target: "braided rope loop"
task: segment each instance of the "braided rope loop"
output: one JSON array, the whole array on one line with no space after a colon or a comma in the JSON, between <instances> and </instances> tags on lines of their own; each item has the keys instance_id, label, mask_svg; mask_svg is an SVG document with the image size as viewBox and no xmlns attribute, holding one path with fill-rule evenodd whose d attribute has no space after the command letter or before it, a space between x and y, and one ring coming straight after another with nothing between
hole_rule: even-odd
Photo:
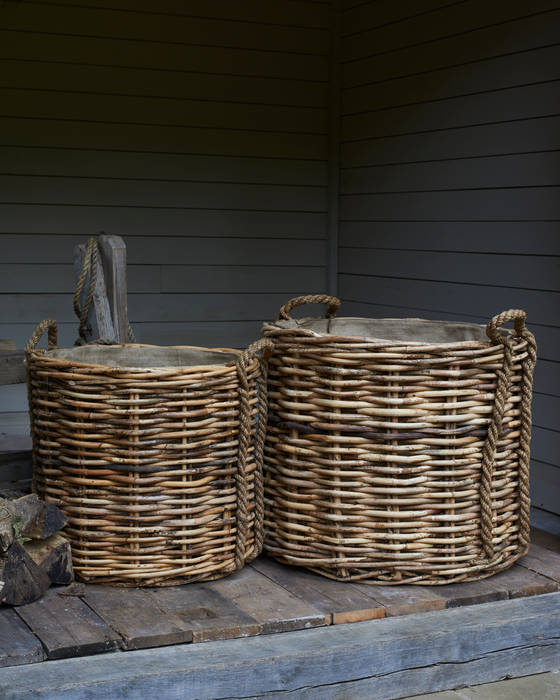
<instances>
[{"instance_id":1,"label":"braided rope loop","mask_svg":"<svg viewBox=\"0 0 560 700\"><path fill-rule=\"evenodd\" d=\"M57 343L57 325L55 320L48 318L40 322L35 329L25 347L25 353L28 354L35 350L36 347L45 330L48 330L48 349L50 350L56 347Z\"/></svg>"},{"instance_id":2,"label":"braided rope loop","mask_svg":"<svg viewBox=\"0 0 560 700\"><path fill-rule=\"evenodd\" d=\"M514 349L514 335L499 333L500 326L509 321L514 321L515 335L527 341L527 356L522 362L522 376L520 418L519 473L519 540L526 549L529 543L530 527L529 470L530 466L531 408L533 372L536 361L536 344L534 336L525 326L526 313L518 309L511 309L496 316L487 324L486 332L492 343L503 345L503 366L497 372L497 382L492 413L482 452L482 468L480 488L481 522L482 541L484 553L488 560L492 560L494 556L493 535L492 485L498 440L501 432L505 407L510 396Z\"/></svg>"},{"instance_id":3,"label":"braided rope loop","mask_svg":"<svg viewBox=\"0 0 560 700\"><path fill-rule=\"evenodd\" d=\"M247 371L261 350L262 354L258 360L261 372L259 379L260 383L259 392L258 424L254 447L255 466L254 485L255 508L254 521L254 550L250 559L255 558L262 550L264 535L264 491L262 466L267 415L266 380L266 359L275 344L270 339L261 339L250 345L237 360L237 372L239 383L239 420L238 453L236 478L237 506L237 525L235 549L235 570L241 569L246 560L246 540L248 528L249 514L247 479L246 473L252 436L250 396L250 388Z\"/></svg>"},{"instance_id":4,"label":"braided rope loop","mask_svg":"<svg viewBox=\"0 0 560 700\"><path fill-rule=\"evenodd\" d=\"M291 320L289 313L295 307L307 304L324 304L328 305L326 314L326 318L333 318L340 307L341 303L340 299L329 295L319 294L314 295L306 295L294 298L285 303L280 309L275 321L284 320Z\"/></svg>"}]
</instances>

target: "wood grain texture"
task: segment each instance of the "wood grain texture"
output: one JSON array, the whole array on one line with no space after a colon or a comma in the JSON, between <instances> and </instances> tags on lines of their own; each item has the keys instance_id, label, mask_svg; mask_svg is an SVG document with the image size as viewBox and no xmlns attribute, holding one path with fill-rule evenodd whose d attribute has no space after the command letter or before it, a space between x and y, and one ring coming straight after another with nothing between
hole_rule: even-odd
<instances>
[{"instance_id":1,"label":"wood grain texture","mask_svg":"<svg viewBox=\"0 0 560 700\"><path fill-rule=\"evenodd\" d=\"M44 660L46 656L40 641L29 629L14 610L4 607L0 611L0 667L37 663Z\"/></svg>"},{"instance_id":2,"label":"wood grain texture","mask_svg":"<svg viewBox=\"0 0 560 700\"><path fill-rule=\"evenodd\" d=\"M192 630L176 615L170 611L164 612L153 603L153 599L147 591L136 589L125 589L100 586L88 586L84 600L93 611L123 639L118 643L126 650L185 643L192 640Z\"/></svg>"},{"instance_id":3,"label":"wood grain texture","mask_svg":"<svg viewBox=\"0 0 560 700\"><path fill-rule=\"evenodd\" d=\"M323 578L316 574L297 567L288 567L280 564L269 558L262 557L252 563L251 567L275 583L287 590L291 595L296 596L326 616L327 621L333 624L337 624L367 620L378 619L385 616L385 606L352 586Z\"/></svg>"},{"instance_id":4,"label":"wood grain texture","mask_svg":"<svg viewBox=\"0 0 560 700\"><path fill-rule=\"evenodd\" d=\"M18 615L41 641L49 659L58 659L102 653L118 648L122 638L110 627L78 597L60 596L55 588L50 588L40 600L17 608Z\"/></svg>"}]
</instances>

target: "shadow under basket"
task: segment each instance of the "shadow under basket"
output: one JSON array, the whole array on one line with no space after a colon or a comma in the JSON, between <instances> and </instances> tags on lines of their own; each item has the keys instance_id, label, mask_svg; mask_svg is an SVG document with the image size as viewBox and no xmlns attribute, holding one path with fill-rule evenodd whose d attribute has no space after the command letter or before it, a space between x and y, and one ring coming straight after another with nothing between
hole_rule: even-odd
<instances>
[{"instance_id":1,"label":"shadow under basket","mask_svg":"<svg viewBox=\"0 0 560 700\"><path fill-rule=\"evenodd\" d=\"M333 318L341 301L324 295L312 295L291 300L282 308L276 321L264 324L263 335L275 342L269 362L269 414L265 452L265 549L282 563L303 566L333 579L378 584L439 584L480 579L508 568L527 551L529 540L529 455L532 379L536 356L535 338L525 327L525 312L515 309L496 316L485 326L414 319ZM328 303L327 318L290 318L291 309L303 303ZM516 323L514 332L499 328L510 319Z\"/></svg>"},{"instance_id":2,"label":"shadow under basket","mask_svg":"<svg viewBox=\"0 0 560 700\"><path fill-rule=\"evenodd\" d=\"M80 580L126 586L170 585L222 577L238 569L260 553L263 537L262 455L266 420L266 363L259 351L271 343L258 341L243 353L235 350L135 345L93 345L64 349L56 348L56 324L48 319L39 324L26 349L34 465L34 488L41 497L56 504L70 519L64 533L71 541L74 569ZM49 350L35 349L42 332L49 330Z\"/></svg>"}]
</instances>

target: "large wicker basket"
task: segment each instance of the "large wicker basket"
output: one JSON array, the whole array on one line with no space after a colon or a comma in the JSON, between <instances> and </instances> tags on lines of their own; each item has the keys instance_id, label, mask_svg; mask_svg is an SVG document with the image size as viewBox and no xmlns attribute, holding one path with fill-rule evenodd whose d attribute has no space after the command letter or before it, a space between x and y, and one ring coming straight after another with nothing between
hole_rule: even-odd
<instances>
[{"instance_id":1,"label":"large wicker basket","mask_svg":"<svg viewBox=\"0 0 560 700\"><path fill-rule=\"evenodd\" d=\"M415 583L434 584L480 579L507 568L527 550L529 538L529 454L532 378L536 355L534 336L524 326L525 312L513 309L493 318L487 326L408 319L334 318L340 300L320 294L291 300L281 310L276 322L264 324L264 335L276 344L269 362L269 418L265 452L265 550L284 563L304 566L333 579L383 584ZM329 304L327 318L292 319L288 312L297 305L312 302ZM499 329L508 320L515 320L515 332Z\"/></svg>"},{"instance_id":2,"label":"large wicker basket","mask_svg":"<svg viewBox=\"0 0 560 700\"><path fill-rule=\"evenodd\" d=\"M74 569L81 580L131 586L168 585L218 578L234 571L259 554L262 547L263 515L262 453L266 421L265 360L256 354L263 346L261 340L243 353L235 350L131 345L117 346L86 346L69 349L56 349L56 324L48 319L39 325L26 349L29 377L29 396L34 456L34 488L43 498L58 505L70 519L65 532L72 545ZM49 328L49 350L36 350L37 339Z\"/></svg>"}]
</instances>

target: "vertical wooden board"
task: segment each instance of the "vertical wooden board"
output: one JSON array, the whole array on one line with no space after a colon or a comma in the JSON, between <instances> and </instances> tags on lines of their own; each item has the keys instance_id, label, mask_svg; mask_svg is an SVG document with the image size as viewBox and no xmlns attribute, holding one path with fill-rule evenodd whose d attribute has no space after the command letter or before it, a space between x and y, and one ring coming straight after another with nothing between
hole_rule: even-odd
<instances>
[{"instance_id":1,"label":"vertical wooden board","mask_svg":"<svg viewBox=\"0 0 560 700\"><path fill-rule=\"evenodd\" d=\"M103 234L98 237L105 279L106 290L110 308L114 332L119 343L126 343L128 338L127 291L126 268L126 247L121 237Z\"/></svg>"},{"instance_id":2,"label":"vertical wooden board","mask_svg":"<svg viewBox=\"0 0 560 700\"><path fill-rule=\"evenodd\" d=\"M298 597L249 566L224 579L210 583L209 587L234 604L254 619L259 623L259 631L264 634L316 627L324 625L327 621L324 614Z\"/></svg>"},{"instance_id":3,"label":"vertical wooden board","mask_svg":"<svg viewBox=\"0 0 560 700\"><path fill-rule=\"evenodd\" d=\"M264 556L251 563L251 567L285 589L291 594L308 604L325 616L332 624L377 619L385 616L384 606L366 594L347 583L337 582L301 568L286 566Z\"/></svg>"},{"instance_id":4,"label":"vertical wooden board","mask_svg":"<svg viewBox=\"0 0 560 700\"><path fill-rule=\"evenodd\" d=\"M444 609L447 605L444 599L435 588L412 585L399 585L393 586L371 585L360 583L353 583L352 587L370 596L379 604L384 606L387 616L397 616Z\"/></svg>"},{"instance_id":5,"label":"vertical wooden board","mask_svg":"<svg viewBox=\"0 0 560 700\"><path fill-rule=\"evenodd\" d=\"M519 565L536 572L557 582L560 582L560 554L540 546L532 544L527 555L518 561Z\"/></svg>"},{"instance_id":6,"label":"vertical wooden board","mask_svg":"<svg viewBox=\"0 0 560 700\"><path fill-rule=\"evenodd\" d=\"M192 632L181 619L169 611L162 611L146 590L91 585L87 587L84 599L89 606L111 627L122 637L121 648L128 650L191 642Z\"/></svg>"},{"instance_id":7,"label":"vertical wooden board","mask_svg":"<svg viewBox=\"0 0 560 700\"><path fill-rule=\"evenodd\" d=\"M257 635L260 631L258 622L205 583L194 583L189 585L151 589L147 592L152 600L153 607L170 614L179 619L186 629L192 631L192 642L212 641Z\"/></svg>"},{"instance_id":8,"label":"vertical wooden board","mask_svg":"<svg viewBox=\"0 0 560 700\"><path fill-rule=\"evenodd\" d=\"M42 598L32 603L17 608L17 613L41 641L49 659L58 659L95 654L116 649L120 642L120 636L112 629L78 597L62 596L58 595L56 588L50 588Z\"/></svg>"},{"instance_id":9,"label":"vertical wooden board","mask_svg":"<svg viewBox=\"0 0 560 700\"><path fill-rule=\"evenodd\" d=\"M557 591L559 587L558 583L516 564L513 567L490 578L488 582L497 589L506 591L509 598L517 598L543 594Z\"/></svg>"},{"instance_id":10,"label":"vertical wooden board","mask_svg":"<svg viewBox=\"0 0 560 700\"><path fill-rule=\"evenodd\" d=\"M41 642L29 629L13 610L3 607L0 611L0 667L20 665L40 662L46 658Z\"/></svg>"}]
</instances>

